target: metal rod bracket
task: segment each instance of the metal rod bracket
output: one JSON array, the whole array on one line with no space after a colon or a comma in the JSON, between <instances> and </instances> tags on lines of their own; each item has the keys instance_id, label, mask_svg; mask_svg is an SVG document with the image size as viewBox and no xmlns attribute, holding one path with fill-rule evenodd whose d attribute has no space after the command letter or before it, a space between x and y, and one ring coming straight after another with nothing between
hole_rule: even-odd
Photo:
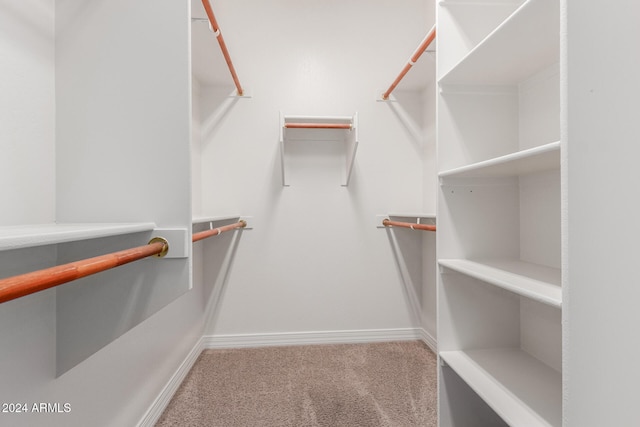
<instances>
[{"instance_id":1,"label":"metal rod bracket","mask_svg":"<svg viewBox=\"0 0 640 427\"><path fill-rule=\"evenodd\" d=\"M157 243L159 242L163 244L163 250L159 253L153 256L158 258L162 258L166 256L169 251L169 242L165 238L158 236L157 237L153 237L148 243L149 244Z\"/></svg>"}]
</instances>

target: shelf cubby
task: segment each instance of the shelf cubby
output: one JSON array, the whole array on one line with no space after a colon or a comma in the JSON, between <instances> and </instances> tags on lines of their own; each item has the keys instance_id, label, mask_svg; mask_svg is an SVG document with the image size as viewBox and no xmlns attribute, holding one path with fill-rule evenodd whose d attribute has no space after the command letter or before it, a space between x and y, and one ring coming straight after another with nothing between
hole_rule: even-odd
<instances>
[{"instance_id":1,"label":"shelf cubby","mask_svg":"<svg viewBox=\"0 0 640 427\"><path fill-rule=\"evenodd\" d=\"M476 86L470 85L441 85L440 94L441 103L439 121L440 159L440 174L464 172L458 169L475 165L469 169L483 169L495 166L486 173L511 173L516 168L521 168L521 173L525 173L526 168L536 168L540 170L554 164L559 166L560 146L560 119L559 69L557 64L552 64L518 85ZM504 172L496 172L503 168Z\"/></svg>"},{"instance_id":2,"label":"shelf cubby","mask_svg":"<svg viewBox=\"0 0 640 427\"><path fill-rule=\"evenodd\" d=\"M559 6L556 0L527 0L483 40L439 79L441 84L485 85L515 85L554 63L558 63L559 51L559 31L550 29L559 29Z\"/></svg>"},{"instance_id":3,"label":"shelf cubby","mask_svg":"<svg viewBox=\"0 0 640 427\"><path fill-rule=\"evenodd\" d=\"M520 349L514 348L489 349L462 351L443 351L439 353L440 358L449 366L507 423L512 426L535 426L546 427L562 425L562 385L561 374Z\"/></svg>"},{"instance_id":4,"label":"shelf cubby","mask_svg":"<svg viewBox=\"0 0 640 427\"><path fill-rule=\"evenodd\" d=\"M476 261L464 259L439 259L438 264L442 267L463 274L545 304L555 307L560 308L562 303L561 276L560 269L538 265L517 260L485 261Z\"/></svg>"},{"instance_id":5,"label":"shelf cubby","mask_svg":"<svg viewBox=\"0 0 640 427\"><path fill-rule=\"evenodd\" d=\"M522 4L522 0L482 1L456 0L442 0L437 3L440 9L439 13L438 32L446 42L447 48L438 52L438 58L440 73L448 71L457 64L491 33Z\"/></svg>"}]
</instances>

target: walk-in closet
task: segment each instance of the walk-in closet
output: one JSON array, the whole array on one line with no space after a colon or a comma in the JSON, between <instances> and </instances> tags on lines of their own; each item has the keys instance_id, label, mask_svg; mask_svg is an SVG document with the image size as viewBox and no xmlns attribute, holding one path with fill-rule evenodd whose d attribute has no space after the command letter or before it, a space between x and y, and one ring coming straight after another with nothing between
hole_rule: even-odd
<instances>
[{"instance_id":1,"label":"walk-in closet","mask_svg":"<svg viewBox=\"0 0 640 427\"><path fill-rule=\"evenodd\" d=\"M0 426L267 426L588 427L640 425L637 411L639 291L635 270L638 198L635 193L640 85L640 4L589 0L28 0L0 0L0 418Z\"/></svg>"}]
</instances>

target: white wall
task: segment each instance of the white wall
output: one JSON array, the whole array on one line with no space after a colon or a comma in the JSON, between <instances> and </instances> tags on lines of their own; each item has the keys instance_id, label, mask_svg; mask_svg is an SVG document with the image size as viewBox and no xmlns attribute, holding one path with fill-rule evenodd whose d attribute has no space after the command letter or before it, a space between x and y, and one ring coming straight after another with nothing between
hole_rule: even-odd
<instances>
[{"instance_id":1,"label":"white wall","mask_svg":"<svg viewBox=\"0 0 640 427\"><path fill-rule=\"evenodd\" d=\"M56 219L62 222L154 222L160 227L185 227L191 224L191 178L190 174L191 106L191 84L189 46L189 3L160 3L149 0L130 2L125 0L97 1L57 0L56 5L56 124L57 200Z\"/></svg>"},{"instance_id":2,"label":"white wall","mask_svg":"<svg viewBox=\"0 0 640 427\"><path fill-rule=\"evenodd\" d=\"M233 212L253 216L254 230L244 231L220 308L206 333L220 335L388 329L421 327L421 320L411 314L412 294L400 276L386 230L376 229L376 215L391 212L419 212L426 208L435 209L432 184L426 188L423 176L424 141L417 141L391 105L376 101L377 90L387 88L433 23L424 18L428 15L426 1L354 1L303 2L286 0L270 1L216 1L216 12L239 77L252 98L237 100L213 129L203 132L202 161L203 212L210 215ZM346 188L340 186L341 159L323 145L290 145L288 169L291 187L281 187L278 119L280 111L292 115L350 115L358 111L360 141L350 185ZM204 88L201 108L203 125L219 115L220 93L231 93L231 89ZM423 116L420 92L402 106L419 123Z\"/></svg>"},{"instance_id":3,"label":"white wall","mask_svg":"<svg viewBox=\"0 0 640 427\"><path fill-rule=\"evenodd\" d=\"M55 212L55 127L54 48L53 44L54 26L54 0L34 0L17 2L10 0L0 0L0 67L2 74L0 81L0 172L0 198L2 205L0 212L0 225L18 225L53 221Z\"/></svg>"}]
</instances>

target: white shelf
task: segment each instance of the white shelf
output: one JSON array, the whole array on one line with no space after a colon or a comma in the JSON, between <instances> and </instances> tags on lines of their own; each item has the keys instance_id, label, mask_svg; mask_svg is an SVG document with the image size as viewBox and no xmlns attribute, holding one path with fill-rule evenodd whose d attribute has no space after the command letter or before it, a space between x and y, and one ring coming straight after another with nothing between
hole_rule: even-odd
<instances>
[{"instance_id":1,"label":"white shelf","mask_svg":"<svg viewBox=\"0 0 640 427\"><path fill-rule=\"evenodd\" d=\"M463 259L439 259L438 264L443 267L499 287L539 302L555 307L561 308L562 302L561 273L560 269L553 268L525 262L512 260L494 261L484 261L480 262Z\"/></svg>"},{"instance_id":2,"label":"white shelf","mask_svg":"<svg viewBox=\"0 0 640 427\"><path fill-rule=\"evenodd\" d=\"M519 349L490 349L488 350L456 351L444 351L439 353L440 357L507 423L512 426L562 426L562 383L561 374Z\"/></svg>"},{"instance_id":3,"label":"white shelf","mask_svg":"<svg viewBox=\"0 0 640 427\"><path fill-rule=\"evenodd\" d=\"M349 183L359 141L358 132L358 115L357 111L353 116L314 116L292 115L284 115L281 111L280 116L280 133L282 182L283 186L290 186L286 173L285 162L285 142L288 140L310 140L319 141L323 140L334 141L339 140L345 142L345 167L341 185L347 187ZM285 125L296 123L316 123L347 124L351 125L349 129L324 129L320 128L302 129L297 128L287 129Z\"/></svg>"},{"instance_id":4,"label":"white shelf","mask_svg":"<svg viewBox=\"0 0 640 427\"><path fill-rule=\"evenodd\" d=\"M395 212L391 213L388 213L387 216L390 217L399 217L410 218L423 219L421 218L430 219L436 219L436 214L434 213L426 213L404 212L406 213L400 212Z\"/></svg>"},{"instance_id":5,"label":"white shelf","mask_svg":"<svg viewBox=\"0 0 640 427\"><path fill-rule=\"evenodd\" d=\"M353 116L318 116L292 115L283 115L283 124L292 123L323 123L346 124L352 124Z\"/></svg>"},{"instance_id":6,"label":"white shelf","mask_svg":"<svg viewBox=\"0 0 640 427\"><path fill-rule=\"evenodd\" d=\"M237 219L241 218L241 215L221 215L217 216L209 216L195 217L191 220L193 225L198 224L221 221Z\"/></svg>"},{"instance_id":7,"label":"white shelf","mask_svg":"<svg viewBox=\"0 0 640 427\"><path fill-rule=\"evenodd\" d=\"M40 224L21 226L0 227L0 250L9 250L54 244L134 233L148 231L153 231L157 226L153 223L83 224Z\"/></svg>"},{"instance_id":8,"label":"white shelf","mask_svg":"<svg viewBox=\"0 0 640 427\"><path fill-rule=\"evenodd\" d=\"M517 176L554 169L560 169L560 142L559 141L488 160L457 168L438 173L440 178L493 178L500 177Z\"/></svg>"},{"instance_id":9,"label":"white shelf","mask_svg":"<svg viewBox=\"0 0 640 427\"><path fill-rule=\"evenodd\" d=\"M441 84L498 85L513 85L522 82L538 71L559 61L559 6L557 0L527 0L508 18L473 49L439 80Z\"/></svg>"}]
</instances>

